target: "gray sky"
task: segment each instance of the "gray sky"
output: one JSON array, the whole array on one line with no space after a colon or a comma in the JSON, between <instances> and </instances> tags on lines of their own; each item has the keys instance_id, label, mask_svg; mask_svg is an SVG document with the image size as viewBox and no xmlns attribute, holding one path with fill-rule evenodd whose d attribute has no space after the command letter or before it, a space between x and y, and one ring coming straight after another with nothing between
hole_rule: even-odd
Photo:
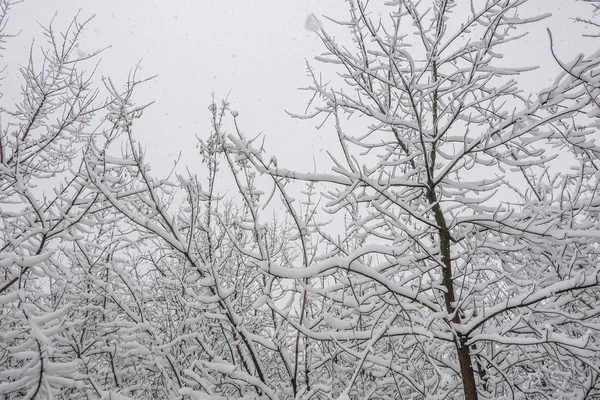
<instances>
[{"instance_id":1,"label":"gray sky","mask_svg":"<svg viewBox=\"0 0 600 400\"><path fill-rule=\"evenodd\" d=\"M304 27L307 16L312 12L318 16L327 15L342 19L348 14L344 0L234 0L228 1L152 0L26 0L12 9L9 31L21 31L18 37L9 40L3 62L8 67L6 79L2 84L4 106L18 94L20 83L14 62L26 63L30 42L35 38L39 44L44 40L37 22L46 25L55 14L55 29L62 29L79 10L82 18L96 15L81 43L82 51L88 52L109 45L113 46L103 54L98 76L110 76L118 83L124 82L130 69L139 63L142 75L158 77L138 92L137 100L141 103L157 101L136 124L136 134L145 146L156 171L165 172L182 150L184 163L191 165L197 162L196 135L205 136L209 131L209 106L212 91L219 100L229 94L232 108L240 112L238 120L246 133L265 131L268 146L284 166L312 168L312 154L322 155L323 136L332 130L315 131L316 121L293 121L284 111L302 112L308 98L308 94L295 90L309 83L305 70L305 62L323 51L318 37ZM572 0L531 0L524 13L552 12L554 16L534 26L530 36L506 53L506 62L542 66L541 70L522 78L532 87L549 84L557 68L549 56L546 26L554 31L559 50L566 58L584 50L592 43L579 40L580 29L571 23L570 17L585 16L590 7ZM325 21L326 30L333 24Z\"/></svg>"}]
</instances>

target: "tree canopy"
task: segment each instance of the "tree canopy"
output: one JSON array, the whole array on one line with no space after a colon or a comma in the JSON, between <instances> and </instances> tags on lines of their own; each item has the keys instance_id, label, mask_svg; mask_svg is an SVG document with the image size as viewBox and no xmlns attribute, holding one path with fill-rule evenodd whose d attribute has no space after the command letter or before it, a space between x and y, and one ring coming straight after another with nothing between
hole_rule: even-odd
<instances>
[{"instance_id":1,"label":"tree canopy","mask_svg":"<svg viewBox=\"0 0 600 400\"><path fill-rule=\"evenodd\" d=\"M529 68L499 64L503 51L518 44L524 30L544 17L520 14L526 0L487 0L463 4L451 0L419 1L397 0L379 4L350 0L346 18L334 20L348 35L337 39L321 23L313 25L325 51L315 60L332 65L337 75L328 80L309 62L310 112L293 117L318 119L322 131L336 140L326 171L293 170L267 153L261 135L244 134L238 114L226 101L210 104L210 134L199 136L199 168L161 178L152 175L135 122L151 104L135 104L134 93L146 81L133 69L125 85L93 77L96 54L80 54L76 46L90 21L76 18L63 30L48 26L45 47L20 68L23 85L21 101L0 111L3 118L0 134L0 393L7 399L540 399L600 399L600 148L597 144L600 113L600 50L568 61L555 51L550 31L548 53L561 70L550 86L526 93L517 78ZM5 28L12 0L0 0L0 29ZM597 6L591 2L592 17L577 22L597 28ZM221 193L223 183L235 188Z\"/></svg>"}]
</instances>

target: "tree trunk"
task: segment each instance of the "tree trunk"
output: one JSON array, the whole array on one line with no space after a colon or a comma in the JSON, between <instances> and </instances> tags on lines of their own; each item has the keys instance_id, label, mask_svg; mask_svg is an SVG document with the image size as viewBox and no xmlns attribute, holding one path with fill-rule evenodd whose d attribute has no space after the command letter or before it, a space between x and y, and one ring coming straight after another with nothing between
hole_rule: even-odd
<instances>
[{"instance_id":1,"label":"tree trunk","mask_svg":"<svg viewBox=\"0 0 600 400\"><path fill-rule=\"evenodd\" d=\"M443 285L446 289L445 298L445 304L448 315L452 315L452 322L456 324L461 324L459 312L455 309L455 294L452 276L451 253L450 249L451 243L451 236L446 223L442 210L437 201L434 190L432 187L427 194L428 201L433 205L432 209L437 224L440 243L440 251L443 267L442 275L443 279ZM467 344L467 338L458 334L456 340L456 346L464 392L465 400L477 400L478 396L475 379L475 373L471 359L469 346Z\"/></svg>"},{"instance_id":2,"label":"tree trunk","mask_svg":"<svg viewBox=\"0 0 600 400\"><path fill-rule=\"evenodd\" d=\"M460 367L464 393L465 397L465 400L477 400L478 396L475 379L474 370L468 345L460 338L456 345Z\"/></svg>"}]
</instances>

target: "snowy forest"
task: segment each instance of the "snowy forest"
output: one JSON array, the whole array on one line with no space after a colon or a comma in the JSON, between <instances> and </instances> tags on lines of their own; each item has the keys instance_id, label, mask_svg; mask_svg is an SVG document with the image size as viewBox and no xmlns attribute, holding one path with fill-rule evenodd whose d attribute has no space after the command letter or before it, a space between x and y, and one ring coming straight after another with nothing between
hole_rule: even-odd
<instances>
[{"instance_id":1,"label":"snowy forest","mask_svg":"<svg viewBox=\"0 0 600 400\"><path fill-rule=\"evenodd\" d=\"M4 399L165 399L200 400L235 399L412 399L600 399L600 100L600 50L568 59L555 49L552 29L545 44L520 43L530 27L547 17L520 12L527 0L391 0L384 2L347 0L329 21L344 33L333 35L315 16L307 25L319 39L322 53L307 55L306 110L289 118L312 119L332 144L325 167L315 170L308 154L305 169L290 169L259 132L247 132L235 107L217 96L200 110L207 118L194 165L177 166L169 176L154 175L145 154L144 135L135 126L152 104L136 102L135 92L149 81L133 66L127 82L94 74L100 51L83 54L77 45L92 22L81 12L67 26L48 24L27 59L5 68L21 70L20 101L0 107L0 395ZM523 90L519 77L531 67L507 64L502 57L507 48L542 45L559 72L547 87ZM585 1L590 14L572 22L600 42L600 2ZM0 39L8 44L16 32L6 30L16 0L0 0Z\"/></svg>"}]
</instances>

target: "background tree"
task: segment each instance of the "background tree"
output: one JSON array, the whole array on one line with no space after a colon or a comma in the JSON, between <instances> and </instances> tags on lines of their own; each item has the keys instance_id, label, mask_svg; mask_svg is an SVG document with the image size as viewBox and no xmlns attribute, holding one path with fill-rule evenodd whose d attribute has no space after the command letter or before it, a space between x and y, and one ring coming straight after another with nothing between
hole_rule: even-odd
<instances>
[{"instance_id":1,"label":"background tree","mask_svg":"<svg viewBox=\"0 0 600 400\"><path fill-rule=\"evenodd\" d=\"M288 215L295 218L293 224L283 219L266 219L261 215L266 203L260 198L265 194L256 187L256 174L250 164L237 156L225 139L222 122L229 109L225 101L219 108L213 101L209 108L211 115L211 135L199 144L202 163L206 169L206 184L196 175L178 176L175 183L151 177L143 152L134 137L134 125L128 116L120 123L127 135L127 149L121 157L107 157L108 153L92 149L86 161L89 180L120 220L121 235L138 238L133 258L129 258L119 277L126 285L126 300L117 300L112 290L111 299L131 321L127 327L115 327L115 350L125 365L144 365L144 371L154 371L155 377L143 392L132 376L128 384L117 387L121 394L140 396L202 398L206 395L231 398L260 397L273 399L297 397L301 389L300 381L309 382L301 375L304 349L300 347L300 333L294 330L286 320L266 305L274 302L294 308L295 299L286 284L276 277L260 274L261 267L283 264L299 257L299 251L308 250L303 234L294 233L302 222L292 209ZM219 182L226 172L236 189L228 200L218 194ZM125 101L114 110L127 110L132 106ZM132 364L129 353L139 358ZM311 218L309 205L305 218Z\"/></svg>"},{"instance_id":2,"label":"background tree","mask_svg":"<svg viewBox=\"0 0 600 400\"><path fill-rule=\"evenodd\" d=\"M151 177L142 148L133 135L133 125L146 106L135 106L132 97L139 81L134 70L122 90L109 79L104 79L106 100L99 100L101 90L95 89L93 76L79 71L100 52L82 57L77 45L87 23L75 18L65 32L56 32L52 25L45 31L48 40L37 63L34 49L27 65L21 70L25 84L23 98L14 111L4 111L8 124L2 132L0 151L1 272L0 291L0 392L7 398L177 398L265 396L273 399L297 395L300 372L299 335L265 305L269 301L293 302L278 278L262 276L257 270L262 263L296 258L296 250L287 242L292 233L285 220L262 220L260 192L255 186L252 169L226 151L221 122L229 106L211 104L212 133L200 145L207 183L204 187L197 175L178 176L172 181ZM231 180L238 190L237 204L217 194L218 160L231 171Z\"/></svg>"},{"instance_id":3,"label":"background tree","mask_svg":"<svg viewBox=\"0 0 600 400\"><path fill-rule=\"evenodd\" d=\"M130 97L136 84L134 76L124 91L108 93L106 99L100 99L101 91L95 87L93 60L100 52L83 56L77 49L83 30L89 22L74 18L64 32L57 32L52 25L45 29L47 43L40 51L32 47L29 62L20 69L23 81L21 100L11 109L2 108L2 130L0 134L0 364L0 392L7 398L80 398L84 396L100 398L108 391L133 380L139 386L144 375L135 370L133 357L117 362L119 348L143 345L124 334L129 326L121 320L136 317L136 310L131 308L138 296L131 282L139 272L135 263L124 263L132 242L123 240L128 234L118 222L123 219L106 206L105 200L90 182L86 155L93 151L106 153L110 145L119 139L123 131L120 118L105 120L106 115L138 114L142 108L119 109L122 100ZM4 29L8 11L14 3L4 0L0 5L0 28ZM88 67L93 73L81 72Z\"/></svg>"}]
</instances>

